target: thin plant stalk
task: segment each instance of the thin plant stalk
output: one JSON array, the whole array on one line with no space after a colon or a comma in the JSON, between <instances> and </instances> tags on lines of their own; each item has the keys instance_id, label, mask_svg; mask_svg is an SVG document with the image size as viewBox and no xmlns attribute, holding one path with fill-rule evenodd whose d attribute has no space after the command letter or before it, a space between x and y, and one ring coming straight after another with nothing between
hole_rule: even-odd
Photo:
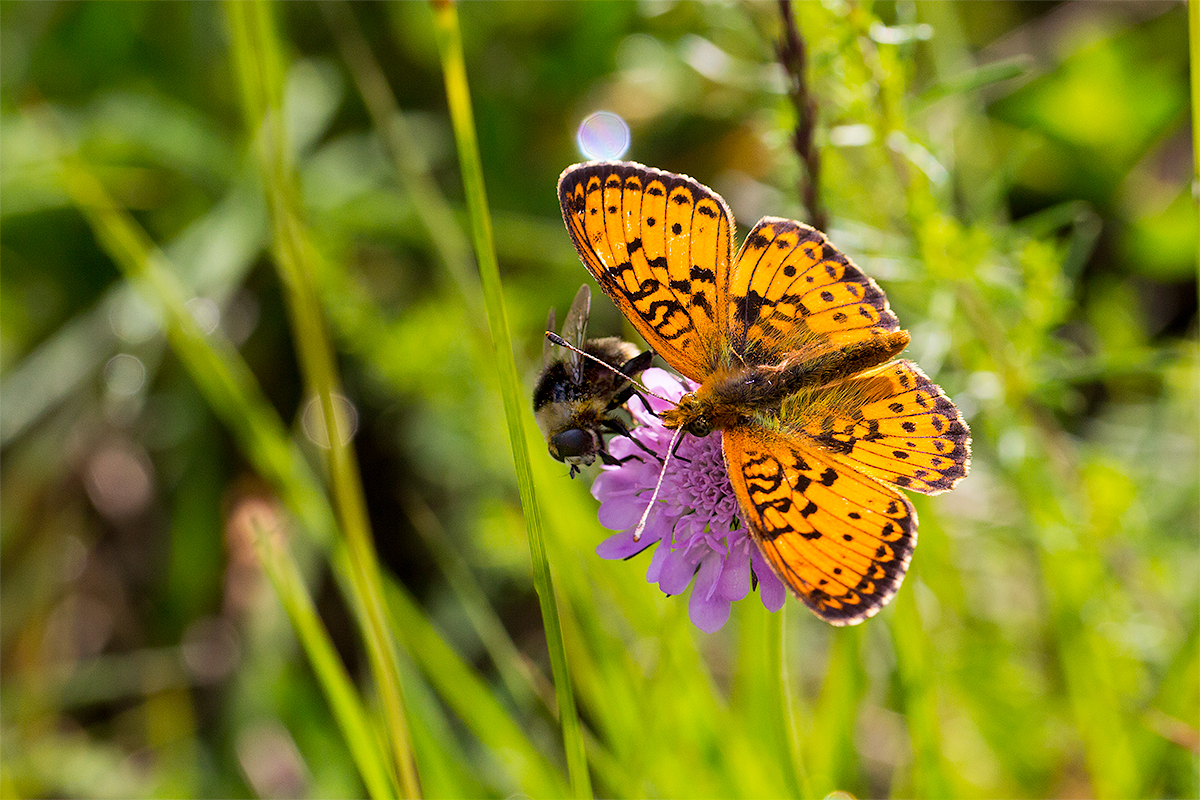
<instances>
[{"instance_id":1,"label":"thin plant stalk","mask_svg":"<svg viewBox=\"0 0 1200 800\"><path fill-rule=\"evenodd\" d=\"M405 716L395 643L388 620L379 565L373 542L358 468L349 446L349 437L339 433L334 398L340 385L331 342L328 337L312 278L313 254L304 229L292 168L288 161L282 110L282 63L270 13L264 2L246 3L230 1L225 8L231 27L236 69L241 80L248 121L254 129L259 129L260 164L274 231L275 261L283 282L302 372L312 393L319 399L326 428L328 467L339 524L348 547L355 604L362 611L363 636L379 696L404 797L421 795L409 726Z\"/></svg>"},{"instance_id":2,"label":"thin plant stalk","mask_svg":"<svg viewBox=\"0 0 1200 800\"><path fill-rule=\"evenodd\" d=\"M369 717L321 619L297 565L275 532L263 529L258 520L252 520L256 550L265 572L291 621L297 636L307 654L315 675L329 700L335 718L370 796L376 800L397 797L375 730L368 723Z\"/></svg>"},{"instance_id":3,"label":"thin plant stalk","mask_svg":"<svg viewBox=\"0 0 1200 800\"><path fill-rule=\"evenodd\" d=\"M567 764L573 792L576 797L592 796L585 745L570 678L560 616L545 548L541 517L535 495L528 446L522 419L524 404L512 351L483 178L456 7L450 2L442 0L431 3L442 65L452 126L454 131L491 336L499 372L501 390L532 559L535 587L539 598L559 708Z\"/></svg>"},{"instance_id":4,"label":"thin plant stalk","mask_svg":"<svg viewBox=\"0 0 1200 800\"><path fill-rule=\"evenodd\" d=\"M104 248L129 281L157 304L165 318L167 335L173 349L217 415L229 426L255 469L275 487L288 509L321 547L334 549L333 565L346 584L349 571L344 545L336 538L336 520L322 487L257 385L250 370L231 345L218 334L204 335L187 309L184 292L165 263L165 258L128 214L119 208L95 177L69 156L60 161L60 174L69 195L88 220ZM315 639L296 625L297 635L312 664L372 798L396 797L388 762L375 747L357 748L360 732L373 729L361 699L344 691L347 685L329 674ZM284 605L304 602L279 594ZM385 785L378 776L389 777Z\"/></svg>"},{"instance_id":5,"label":"thin plant stalk","mask_svg":"<svg viewBox=\"0 0 1200 800\"><path fill-rule=\"evenodd\" d=\"M1193 141L1193 205L1200 201L1200 0L1188 0L1189 50L1192 125ZM1197 242L1197 264L1200 265L1200 238ZM1196 212L1200 217L1200 206Z\"/></svg>"},{"instance_id":6,"label":"thin plant stalk","mask_svg":"<svg viewBox=\"0 0 1200 800\"><path fill-rule=\"evenodd\" d=\"M345 541L337 536L337 521L326 493L240 355L218 331L204 335L186 307L186 293L176 279L173 267L129 214L120 209L94 176L72 157L64 157L59 164L64 188L92 226L99 241L129 282L162 310L170 345L218 417L229 427L250 464L272 485L302 530L324 551L344 593L355 604L351 588L351 561ZM399 622L396 629L443 698L488 749L511 757L500 757L523 791L533 796L563 796L568 788L555 767L536 749L483 682L433 628L416 603L394 582L385 587L392 617ZM392 776L391 763L378 749L357 753L355 757L379 756L379 765L366 768ZM297 630L298 639L317 672L320 655L309 649L311 640ZM337 716L368 713L362 700L333 712ZM353 725L362 729L377 729L366 716ZM331 705L339 701L339 694L325 693ZM363 773L364 785L372 779Z\"/></svg>"},{"instance_id":7,"label":"thin plant stalk","mask_svg":"<svg viewBox=\"0 0 1200 800\"><path fill-rule=\"evenodd\" d=\"M800 161L800 195L813 226L823 231L828 229L829 217L820 196L820 153L814 143L817 113L817 104L815 96L810 89L807 78L807 48L796 24L790 0L779 0L780 13L783 24L783 37L777 48L778 58L788 77L788 94L796 115L796 123L791 138L792 146Z\"/></svg>"},{"instance_id":8,"label":"thin plant stalk","mask_svg":"<svg viewBox=\"0 0 1200 800\"><path fill-rule=\"evenodd\" d=\"M801 746L799 716L796 699L798 695L789 666L789 657L786 632L789 602L777 612L765 615L766 636L764 656L767 662L767 674L778 675L778 680L770 682L773 688L772 707L779 716L777 726L783 738L790 769L784 770L798 797L811 798L813 793Z\"/></svg>"}]
</instances>

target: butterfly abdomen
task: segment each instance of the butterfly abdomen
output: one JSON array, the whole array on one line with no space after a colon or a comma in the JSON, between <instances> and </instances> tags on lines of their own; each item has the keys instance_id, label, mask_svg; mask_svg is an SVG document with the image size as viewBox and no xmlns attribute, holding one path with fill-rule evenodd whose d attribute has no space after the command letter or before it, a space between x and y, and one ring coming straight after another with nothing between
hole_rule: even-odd
<instances>
[{"instance_id":1,"label":"butterfly abdomen","mask_svg":"<svg viewBox=\"0 0 1200 800\"><path fill-rule=\"evenodd\" d=\"M898 330L893 332L883 333L856 341L836 349L830 349L813 356L790 354L776 367L771 368L779 371L780 379L776 381L778 394L777 402L798 391L827 385L859 373L886 362L904 350L910 342L910 336L906 330Z\"/></svg>"},{"instance_id":2,"label":"butterfly abdomen","mask_svg":"<svg viewBox=\"0 0 1200 800\"><path fill-rule=\"evenodd\" d=\"M910 341L908 332L902 330L869 337L810 356L797 353L789 354L777 365L740 366L716 370L693 394L683 397L678 407L664 414L663 421L667 428L681 427L695 435L703 436L712 430L725 430L746 422L762 412L777 412L785 399L805 390L826 386L886 362L903 350Z\"/></svg>"}]
</instances>

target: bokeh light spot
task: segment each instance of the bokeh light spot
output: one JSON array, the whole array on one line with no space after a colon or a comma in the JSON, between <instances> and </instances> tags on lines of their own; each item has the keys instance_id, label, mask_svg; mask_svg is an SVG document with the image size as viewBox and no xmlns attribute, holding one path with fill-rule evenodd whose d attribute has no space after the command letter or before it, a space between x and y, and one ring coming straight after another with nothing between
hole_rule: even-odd
<instances>
[{"instance_id":1,"label":"bokeh light spot","mask_svg":"<svg viewBox=\"0 0 1200 800\"><path fill-rule=\"evenodd\" d=\"M221 314L219 306L211 299L203 297L193 297L186 304L196 323L204 334L210 334L219 326Z\"/></svg>"},{"instance_id":2,"label":"bokeh light spot","mask_svg":"<svg viewBox=\"0 0 1200 800\"><path fill-rule=\"evenodd\" d=\"M314 444L327 449L331 446L320 397L313 397L307 403L302 413L301 424L305 434ZM342 445L350 442L356 431L358 423L358 415L356 407L344 396L333 394L333 399L335 418L338 436Z\"/></svg>"},{"instance_id":3,"label":"bokeh light spot","mask_svg":"<svg viewBox=\"0 0 1200 800\"><path fill-rule=\"evenodd\" d=\"M580 125L577 134L577 142L581 153L589 160L612 160L621 158L629 148L631 140L629 127L619 115L606 111L598 111L587 116Z\"/></svg>"},{"instance_id":4,"label":"bokeh light spot","mask_svg":"<svg viewBox=\"0 0 1200 800\"><path fill-rule=\"evenodd\" d=\"M90 458L86 473L86 487L88 495L99 512L110 519L126 519L142 511L150 501L154 488L150 465L144 454L126 443L114 443L99 450Z\"/></svg>"},{"instance_id":5,"label":"bokeh light spot","mask_svg":"<svg viewBox=\"0 0 1200 800\"><path fill-rule=\"evenodd\" d=\"M104 368L104 377L109 391L118 396L129 397L139 392L145 383L146 377L146 370L142 361L135 356L125 353L120 353L109 359Z\"/></svg>"}]
</instances>

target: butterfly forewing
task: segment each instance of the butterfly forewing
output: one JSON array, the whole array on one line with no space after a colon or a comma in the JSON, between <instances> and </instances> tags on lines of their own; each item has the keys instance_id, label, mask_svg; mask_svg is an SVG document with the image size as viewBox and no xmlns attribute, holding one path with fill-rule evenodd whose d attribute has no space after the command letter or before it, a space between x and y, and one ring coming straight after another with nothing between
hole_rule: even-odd
<instances>
[{"instance_id":1,"label":"butterfly forewing","mask_svg":"<svg viewBox=\"0 0 1200 800\"><path fill-rule=\"evenodd\" d=\"M921 370L910 361L896 361L872 369L828 387L794 397L782 408L783 423L803 432L820 447L836 455L839 460L893 485L927 494L936 494L950 489L967 474L970 460L969 433L957 408Z\"/></svg>"},{"instance_id":2,"label":"butterfly forewing","mask_svg":"<svg viewBox=\"0 0 1200 800\"><path fill-rule=\"evenodd\" d=\"M732 218L722 199L690 178L648 168L629 162L601 162L577 165L566 170L559 180L559 196L564 220L582 260L604 290L649 343L674 369L697 381L709 374L720 352L724 331L717 309L725 306L722 288L732 253Z\"/></svg>"},{"instance_id":3,"label":"butterfly forewing","mask_svg":"<svg viewBox=\"0 0 1200 800\"><path fill-rule=\"evenodd\" d=\"M788 435L762 427L746 426L724 431L724 451L732 485L752 536L781 579L820 617L836 625L855 624L873 615L895 594L905 574L916 540L916 514L901 493L813 448L802 436Z\"/></svg>"},{"instance_id":4,"label":"butterfly forewing","mask_svg":"<svg viewBox=\"0 0 1200 800\"><path fill-rule=\"evenodd\" d=\"M758 223L747 237L731 271L728 285L730 344L746 363L775 363L787 353L819 351L900 329L881 289L815 229L794 221L766 216Z\"/></svg>"}]
</instances>

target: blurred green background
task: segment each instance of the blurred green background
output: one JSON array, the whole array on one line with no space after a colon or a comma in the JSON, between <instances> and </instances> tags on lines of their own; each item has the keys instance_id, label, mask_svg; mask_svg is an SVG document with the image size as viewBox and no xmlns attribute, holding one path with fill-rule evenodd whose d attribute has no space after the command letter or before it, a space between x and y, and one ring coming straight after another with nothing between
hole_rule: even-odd
<instances>
[{"instance_id":1,"label":"blurred green background","mask_svg":"<svg viewBox=\"0 0 1200 800\"><path fill-rule=\"evenodd\" d=\"M643 578L647 559L604 563L591 552L603 536L587 486L549 458L527 410L549 306L564 311L585 275L560 220L554 183L577 160L576 126L596 109L621 114L633 132L627 159L694 176L726 197L743 233L763 214L806 218L797 188L802 166L788 139L797 120L775 52L783 31L776 3L629 2L465 2L458 10L509 325L525 392L523 416L594 790L599 796L826 796L1194 797L1200 794L1200 451L1197 261L1186 7L1178 3L798 3L831 239L883 287L913 342L909 352L961 407L975 438L971 476L949 495L917 499L921 542L899 597L859 629L830 629L789 599L781 631L752 596L713 637L689 626L685 598L665 598ZM248 69L235 58L234 7L205 3L0 3L0 570L0 793L5 797L344 797L368 792L360 763L263 569L251 519L272 519L377 730L381 705L354 610L322 544L287 497L324 497L318 484L263 475L255 437L277 416L313 473L327 475L285 279L276 268L280 243L242 95ZM431 6L418 3L273 5L290 163L314 283L356 427L353 448L385 580L417 765L427 796L540 796L567 792L566 762L491 341L480 294ZM120 249L68 184L91 175L159 249L201 331L219 354L239 353L267 403L262 418L216 400L215 378L167 337L162 292L135 290ZM635 335L597 292L592 333Z\"/></svg>"}]
</instances>

